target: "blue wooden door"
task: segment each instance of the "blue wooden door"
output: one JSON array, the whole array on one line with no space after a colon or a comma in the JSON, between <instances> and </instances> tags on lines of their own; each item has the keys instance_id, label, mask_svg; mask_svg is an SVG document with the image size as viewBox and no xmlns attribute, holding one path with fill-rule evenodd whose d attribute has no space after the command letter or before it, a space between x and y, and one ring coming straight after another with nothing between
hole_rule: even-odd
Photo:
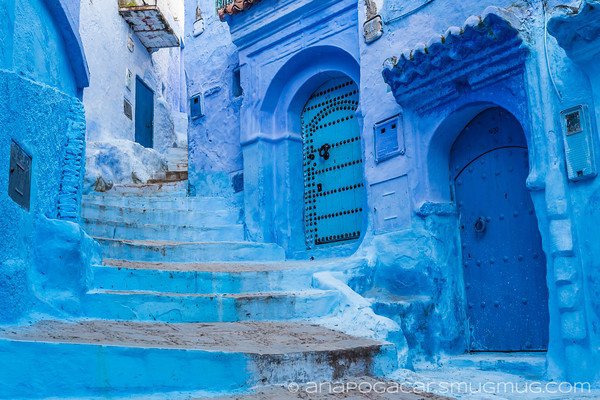
<instances>
[{"instance_id":1,"label":"blue wooden door","mask_svg":"<svg viewBox=\"0 0 600 400\"><path fill-rule=\"evenodd\" d=\"M153 135L154 113L154 92L137 76L136 83L136 94L135 117L135 141L145 147L149 148L153 148Z\"/></svg>"},{"instance_id":2,"label":"blue wooden door","mask_svg":"<svg viewBox=\"0 0 600 400\"><path fill-rule=\"evenodd\" d=\"M304 148L304 184L305 188L304 209L306 242L308 249L316 246L358 239L361 235L365 197L362 150L359 125L355 115L359 102L359 89L355 82L347 79L333 79L322 86L311 96L302 113L302 128Z\"/></svg>"},{"instance_id":3,"label":"blue wooden door","mask_svg":"<svg viewBox=\"0 0 600 400\"><path fill-rule=\"evenodd\" d=\"M463 262L471 351L526 351L545 350L547 346L549 322L546 277L546 259L541 247L541 239L530 194L526 186L529 167L527 146L522 127L514 117L502 109L494 108L484 112L471 121L458 138L451 151L451 171L455 198L459 211Z\"/></svg>"}]
</instances>

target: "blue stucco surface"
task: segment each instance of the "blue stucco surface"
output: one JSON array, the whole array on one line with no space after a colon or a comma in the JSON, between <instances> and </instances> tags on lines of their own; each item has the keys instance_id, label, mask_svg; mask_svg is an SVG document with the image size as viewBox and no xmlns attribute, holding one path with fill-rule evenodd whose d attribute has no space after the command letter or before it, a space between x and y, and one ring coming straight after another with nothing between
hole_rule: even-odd
<instances>
[{"instance_id":1,"label":"blue stucco surface","mask_svg":"<svg viewBox=\"0 0 600 400\"><path fill-rule=\"evenodd\" d=\"M491 55L485 61L485 70L476 72L477 61L469 58L469 50L461 54L460 44L450 38L460 32L454 28L446 30L443 48L456 47L452 63L462 63L469 71L467 87L459 91L460 97L446 90L448 80L460 78L448 62L436 61L433 68L428 67L429 60L437 57L438 49L434 46L441 41L433 35L411 28L424 25L418 16L429 15L436 17L425 25L429 29L440 24L440 34L449 26L463 26L457 18L466 19L468 14L437 13L443 2L429 5L427 13L409 14L393 24L401 24L406 33L394 47L399 49L394 55L400 58L393 63L398 69L384 69L384 76L407 119L408 145L424 156L403 168L413 177L414 190L411 202L417 205L430 201L443 202L451 201L447 180L448 150L457 134L476 113L492 104L501 106L513 113L523 126L528 139L530 170L527 182L534 204L547 258L550 323L550 339L548 351L548 375L580 379L597 380L595 343L596 339L595 316L587 311L593 299L583 297L584 286L594 284L591 276L581 279L576 276L586 270L588 249L584 240L578 243L577 226L581 228L590 220L577 211L584 204L591 204L580 197L594 181L574 185L566 182L559 111L579 102L593 106L592 87L584 73L568 58L544 30L544 23L555 10L551 7L523 6L526 18L518 11L506 14L504 10L493 11L522 33L529 26L529 35L518 33L525 43L512 48L525 48L529 53L523 61L522 72L493 83L494 69L508 71L515 60L494 62ZM421 77L432 80L425 89L436 91L435 96L427 95L410 99L419 90ZM419 73L406 83L402 83L403 71L418 65ZM460 34L469 37L468 25L480 23L469 19ZM472 7L464 11L477 15L484 15L484 4L478 4L480 11L474 13ZM454 295L464 299L464 290L459 282ZM540 89L522 91L522 87L530 87L536 81ZM377 42L373 47L384 46L391 37ZM412 49L409 61L403 61L409 53L402 49ZM467 39L470 46L476 46L475 39ZM495 41L507 36L495 34ZM386 168L394 168L401 159ZM395 36L392 25L390 36ZM480 81L482 75L487 81Z\"/></svg>"},{"instance_id":2,"label":"blue stucco surface","mask_svg":"<svg viewBox=\"0 0 600 400\"><path fill-rule=\"evenodd\" d=\"M77 2L71 1L42 1L22 2L11 0L4 0L0 6L3 18L6 22L2 28L7 33L2 35L4 40L2 63L3 68L17 71L29 78L58 88L66 93L80 95L83 89L88 83L88 74L86 60L79 40L78 27L78 13Z\"/></svg>"},{"instance_id":3,"label":"blue stucco surface","mask_svg":"<svg viewBox=\"0 0 600 400\"><path fill-rule=\"evenodd\" d=\"M366 18L364 2L327 2L299 1L288 3L265 1L227 19L240 58L244 96L240 114L240 135L244 158L246 227L252 240L280 243L293 258L370 254L377 260L349 279L356 291L375 299L381 312L398 319L404 328L414 359L460 353L469 347L465 286L462 271L459 214L454 205L448 178L450 150L459 133L480 111L499 106L513 115L523 127L528 145L530 170L526 184L532 198L546 258L550 339L548 350L548 376L598 381L596 295L594 227L596 180L569 182L566 175L561 111L580 103L597 110L597 71L598 41L594 39L594 1L586 2L572 15L557 3L495 2L456 3L440 0L410 2L400 5L388 1L374 1L384 20L384 37L367 45L360 35ZM363 135L363 151L369 210L362 239L353 245L326 247L308 253L303 245L302 198L300 111L312 92L329 78L346 75L360 84L361 100L358 113ZM402 133L407 152L379 164L375 159L373 125L400 113L403 119ZM577 28L563 28L566 41L552 32L571 18L589 27L584 35L572 37ZM398 297L415 299L407 313L391 306ZM389 212L394 209L395 223L379 217L378 212ZM597 118L592 114L592 134L597 139Z\"/></svg>"},{"instance_id":4,"label":"blue stucco surface","mask_svg":"<svg viewBox=\"0 0 600 400\"><path fill-rule=\"evenodd\" d=\"M185 55L185 66L189 99L199 94L203 107L203 116L189 120L188 128L190 192L195 195L214 194L232 196L232 178L243 169L242 153L239 138L240 125L239 112L243 97L236 93L234 72L239 66L239 56L226 24L220 21L214 6L214 0L185 0L186 15L185 30L186 47L184 51ZM194 35L198 8L204 25L204 31L198 35Z\"/></svg>"},{"instance_id":5,"label":"blue stucco surface","mask_svg":"<svg viewBox=\"0 0 600 400\"><path fill-rule=\"evenodd\" d=\"M0 73L0 90L4 100L0 106L0 147L5 155L1 157L0 176L0 227L2 246L0 261L2 267L0 320L4 322L17 320L46 301L45 285L40 278L61 265L70 272L53 275L53 284L63 292L82 290L71 286L69 281L81 267L81 262L90 254L83 244L86 236L78 225L84 152L85 126L82 103L78 98L87 81L84 58L71 58L82 50L68 38L78 37L67 18L61 21L57 14L66 12L58 2L48 9L43 1L20 2L3 1L0 7L0 16L6 23L2 23L3 52ZM31 176L31 206L29 210L23 209L8 197L9 158L11 142L17 143L32 159ZM77 240L65 240L61 246L53 246L48 242L61 235L64 239L76 236ZM60 306L56 308L44 306L47 312L60 312ZM83 258L78 258L68 252L79 253ZM70 223L57 218L75 221Z\"/></svg>"},{"instance_id":6,"label":"blue stucco surface","mask_svg":"<svg viewBox=\"0 0 600 400\"><path fill-rule=\"evenodd\" d=\"M361 312L366 326L336 314L324 323L354 332L364 328L370 336L391 342L396 349L381 354L409 369L421 363L437 365L447 356L461 355L474 348L469 319L469 276L464 272L467 249L461 209L450 170L452 156L468 163L479 156L474 149L451 153L461 134L479 114L495 108L523 132L518 144L527 153L526 178L513 183L527 193L527 227L541 236L545 314L539 317L548 333L543 379L600 383L600 245L597 240L600 223L600 181L593 175L580 180L569 179L562 112L580 104L590 111L585 128L592 139L592 163L598 163L600 120L600 29L598 0L585 0L570 9L557 2L417 0L404 2L375 0L384 25L382 38L368 45L362 38L367 8L364 0L264 0L221 23L210 0L186 0L184 74L173 70L168 83L178 88L185 74L188 96L201 95L205 114L189 121L189 194L196 197L219 196L244 223L234 235L239 242L144 245L104 238L105 257L154 262L184 262L192 258L213 262L308 260L323 262L324 275L300 269L291 274L272 272L244 274L100 268L99 246L80 227L85 128L81 90L87 83L85 60L77 34L77 1L54 2L2 0L0 6L0 54L0 90L5 100L0 105L0 148L8 156L0 158L0 188L8 186L10 143L15 140L33 159L31 211L17 206L3 189L0 194L0 323L17 323L25 316L42 314L67 318L86 316L127 320L139 319L172 322L238 320L255 315L305 319L328 316L338 307ZM119 394L130 395L139 387L158 391L191 390L197 385L221 392L228 373L231 389L247 386L251 373L247 354L203 352L106 348L97 355L95 347L67 345L48 355L67 380L49 389L53 371L44 371L38 383L23 382L23 370L34 363L37 343L8 344L0 339L0 358L26 354L16 367L7 396L18 396L23 386L34 395L101 395L112 386ZM306 248L305 166L311 151L303 153L302 110L321 85L336 79L355 82L359 89L359 105L355 115L360 133L359 175L366 192L360 239ZM292 291L308 286L331 291L313 296L283 298L271 304L249 303L242 307L233 298L180 299L177 293L193 290L200 294L271 290L273 285ZM378 161L374 126L395 116L405 149ZM121 282L127 290L173 290L158 301L153 293L112 301L103 295L87 297L93 274L102 289ZM102 358L103 377L76 367L90 357ZM194 36L194 23L198 4L205 23L204 33ZM127 205L143 205L144 191L128 193ZM124 378L127 369L149 371L132 382ZM153 368L174 372L174 382L151 372ZM150 229L135 221L127 227L151 236ZM236 72L239 67L242 92L237 91ZM108 105L96 98L99 114ZM176 95L175 108L187 109ZM483 202L472 189L471 202ZM167 223L171 216L162 212L160 222ZM166 199L165 211L178 199ZM209 375L193 374L207 368Z\"/></svg>"}]
</instances>

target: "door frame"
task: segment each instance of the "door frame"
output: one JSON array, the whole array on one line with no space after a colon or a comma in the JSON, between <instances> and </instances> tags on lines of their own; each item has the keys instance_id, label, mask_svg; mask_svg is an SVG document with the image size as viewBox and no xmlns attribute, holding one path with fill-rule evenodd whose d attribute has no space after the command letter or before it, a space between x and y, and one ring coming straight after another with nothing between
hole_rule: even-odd
<instances>
[{"instance_id":1,"label":"door frame","mask_svg":"<svg viewBox=\"0 0 600 400\"><path fill-rule=\"evenodd\" d=\"M253 64L241 63L242 86L256 87L244 95L245 102L240 115L242 122L240 136L243 155L245 188L244 199L246 209L245 222L249 239L260 242L272 242L284 247L289 258L348 256L356 252L365 236L350 245L342 245L329 248L322 254L307 254L304 230L303 202L304 190L302 166L303 160L302 141L299 115L312 93L327 80L335 77L348 76L360 86L361 77L358 50L349 40L339 42L343 47L328 45L310 46L281 59L267 69ZM356 113L362 133L364 131L361 104ZM258 88L253 78L257 72L263 77ZM355 36L350 31L346 31L350 39ZM368 222L366 218L362 226L367 226ZM363 158L366 153L363 145Z\"/></svg>"}]
</instances>

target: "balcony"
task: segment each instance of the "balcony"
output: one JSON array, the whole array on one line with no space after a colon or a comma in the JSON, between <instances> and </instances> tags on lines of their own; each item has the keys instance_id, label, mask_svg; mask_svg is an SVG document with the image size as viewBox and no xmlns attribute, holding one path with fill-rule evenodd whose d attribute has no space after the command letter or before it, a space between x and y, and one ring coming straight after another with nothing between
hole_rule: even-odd
<instances>
[{"instance_id":1,"label":"balcony","mask_svg":"<svg viewBox=\"0 0 600 400\"><path fill-rule=\"evenodd\" d=\"M119 14L126 20L138 37L143 45L151 52L163 48L176 47L180 47L180 41L178 36L173 29L174 23L171 18L167 4L159 0L119 0Z\"/></svg>"},{"instance_id":2,"label":"balcony","mask_svg":"<svg viewBox=\"0 0 600 400\"><path fill-rule=\"evenodd\" d=\"M249 8L256 3L257 3L261 0L215 0L217 12L222 21L225 19L227 15L233 15L241 12Z\"/></svg>"}]
</instances>

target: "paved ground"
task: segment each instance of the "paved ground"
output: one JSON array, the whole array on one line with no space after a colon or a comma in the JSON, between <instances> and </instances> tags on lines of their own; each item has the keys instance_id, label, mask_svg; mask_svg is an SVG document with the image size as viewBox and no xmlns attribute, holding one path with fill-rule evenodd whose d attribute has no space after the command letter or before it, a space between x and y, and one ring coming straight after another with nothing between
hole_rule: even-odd
<instances>
[{"instance_id":1,"label":"paved ground","mask_svg":"<svg viewBox=\"0 0 600 400\"><path fill-rule=\"evenodd\" d=\"M293 385L291 390L286 387L270 388L259 390L255 395L241 395L217 398L212 400L295 400L299 399L308 400L445 400L449 398L426 393L419 393L411 391L409 387L400 388L400 386L394 382L378 381L372 378L367 378L363 377L341 383L326 383L310 384L299 388ZM355 385L360 385L360 389L353 389L349 387ZM341 390L343 387L348 389ZM321 388L319 391L317 387Z\"/></svg>"},{"instance_id":2,"label":"paved ground","mask_svg":"<svg viewBox=\"0 0 600 400\"><path fill-rule=\"evenodd\" d=\"M272 322L250 323L177 324L128 322L124 321L83 321L76 323L70 323L54 321L44 321L31 326L23 327L0 326L0 338L5 338L24 341L111 345L125 347L190 349L245 353L250 354L283 354L299 352L320 351L352 350L378 347L380 343L372 340L352 337L345 334L314 325L290 323L276 323Z\"/></svg>"}]
</instances>

